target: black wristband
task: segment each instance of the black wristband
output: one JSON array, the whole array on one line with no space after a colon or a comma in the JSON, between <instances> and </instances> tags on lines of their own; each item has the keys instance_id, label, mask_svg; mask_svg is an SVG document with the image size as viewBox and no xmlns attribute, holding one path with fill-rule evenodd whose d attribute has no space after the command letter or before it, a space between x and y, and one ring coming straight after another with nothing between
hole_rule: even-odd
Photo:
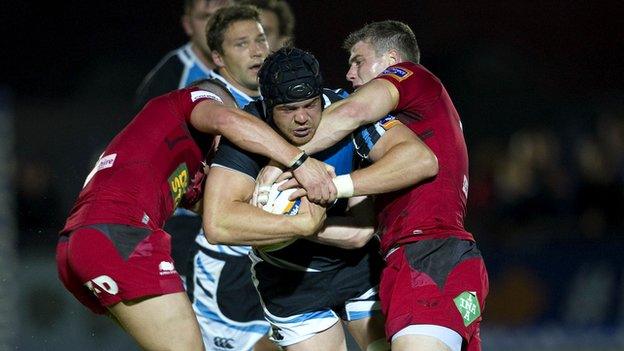
<instances>
[{"instance_id":1,"label":"black wristband","mask_svg":"<svg viewBox=\"0 0 624 351\"><path fill-rule=\"evenodd\" d=\"M299 167L307 160L308 156L304 151L301 156L294 162L290 168L290 171L294 171L295 170Z\"/></svg>"}]
</instances>

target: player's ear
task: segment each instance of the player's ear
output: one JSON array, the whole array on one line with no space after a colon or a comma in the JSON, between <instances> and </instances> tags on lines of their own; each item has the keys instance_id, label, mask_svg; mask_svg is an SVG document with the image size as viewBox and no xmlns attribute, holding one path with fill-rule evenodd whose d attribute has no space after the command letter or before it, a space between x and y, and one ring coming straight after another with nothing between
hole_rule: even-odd
<instances>
[{"instance_id":1,"label":"player's ear","mask_svg":"<svg viewBox=\"0 0 624 351\"><path fill-rule=\"evenodd\" d=\"M402 61L401 58L400 54L397 50L393 49L390 49L386 54L389 61L390 61L390 65L393 65L398 63Z\"/></svg>"},{"instance_id":2,"label":"player's ear","mask_svg":"<svg viewBox=\"0 0 624 351\"><path fill-rule=\"evenodd\" d=\"M214 63L219 67L224 67L225 65L222 55L216 50L212 50L211 52L211 56Z\"/></svg>"},{"instance_id":3,"label":"player's ear","mask_svg":"<svg viewBox=\"0 0 624 351\"><path fill-rule=\"evenodd\" d=\"M191 24L191 17L189 14L185 14L180 17L181 24L185 32L189 37L193 35L193 30Z\"/></svg>"}]
</instances>

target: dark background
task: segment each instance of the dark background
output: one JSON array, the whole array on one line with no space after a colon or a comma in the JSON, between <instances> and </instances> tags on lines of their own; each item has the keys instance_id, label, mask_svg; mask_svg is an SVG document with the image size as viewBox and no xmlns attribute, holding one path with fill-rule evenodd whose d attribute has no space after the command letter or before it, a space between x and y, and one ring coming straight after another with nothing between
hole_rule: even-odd
<instances>
[{"instance_id":1,"label":"dark background","mask_svg":"<svg viewBox=\"0 0 624 351\"><path fill-rule=\"evenodd\" d=\"M530 340L538 340L544 324L566 329L569 340L586 326L608 329L624 324L624 275L621 254L624 244L624 3L620 1L357 1L291 0L296 19L296 45L314 53L319 60L328 86L350 88L345 79L348 54L340 47L345 35L371 21L390 19L405 21L414 29L421 49L421 63L441 78L460 113L471 158L471 176L467 228L475 234L485 256L492 281L485 326L495 340L497 328L524 328ZM133 94L143 77L169 51L184 44L187 39L180 25L181 1L68 1L59 3L3 2L0 9L3 38L0 59L0 93L9 97L14 114L16 213L19 228L18 249L21 257L52 257L55 237L98 153L129 119Z\"/></svg>"}]
</instances>

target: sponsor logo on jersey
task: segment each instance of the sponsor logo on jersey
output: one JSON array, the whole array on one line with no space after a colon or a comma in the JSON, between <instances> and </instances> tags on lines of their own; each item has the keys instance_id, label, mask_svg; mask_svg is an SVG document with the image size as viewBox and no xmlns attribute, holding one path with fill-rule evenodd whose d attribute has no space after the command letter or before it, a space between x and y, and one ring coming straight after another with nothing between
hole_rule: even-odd
<instances>
[{"instance_id":1,"label":"sponsor logo on jersey","mask_svg":"<svg viewBox=\"0 0 624 351\"><path fill-rule=\"evenodd\" d=\"M234 349L234 347L232 344L234 340L232 338L218 337L214 337L213 340L214 345L218 348L223 349Z\"/></svg>"},{"instance_id":2,"label":"sponsor logo on jersey","mask_svg":"<svg viewBox=\"0 0 624 351\"><path fill-rule=\"evenodd\" d=\"M401 81L407 78L413 74L414 73L410 70L405 68L399 67L389 67L380 74L383 76L388 76L393 78L397 80L397 81Z\"/></svg>"},{"instance_id":3,"label":"sponsor logo on jersey","mask_svg":"<svg viewBox=\"0 0 624 351\"><path fill-rule=\"evenodd\" d=\"M174 274L176 273L174 265L172 262L165 261L161 261L159 265L159 271L160 275L165 275Z\"/></svg>"},{"instance_id":4,"label":"sponsor logo on jersey","mask_svg":"<svg viewBox=\"0 0 624 351\"><path fill-rule=\"evenodd\" d=\"M462 317L465 326L467 326L473 322L479 317L481 313L479 304L476 296L476 292L465 291L454 298L454 302L456 306Z\"/></svg>"},{"instance_id":5,"label":"sponsor logo on jersey","mask_svg":"<svg viewBox=\"0 0 624 351\"><path fill-rule=\"evenodd\" d=\"M201 99L206 98L214 100L222 103L223 102L221 98L217 95L211 92L210 92L203 90L200 90L196 91L192 91L191 94L191 99L193 103L199 99Z\"/></svg>"},{"instance_id":6,"label":"sponsor logo on jersey","mask_svg":"<svg viewBox=\"0 0 624 351\"><path fill-rule=\"evenodd\" d=\"M101 275L85 283L85 286L90 290L97 296L103 292L105 292L111 295L116 295L119 290L117 283L110 277L106 275Z\"/></svg>"},{"instance_id":7,"label":"sponsor logo on jersey","mask_svg":"<svg viewBox=\"0 0 624 351\"><path fill-rule=\"evenodd\" d=\"M176 208L182 199L183 196L186 191L189 184L189 174L188 169L185 163L181 163L171 175L168 179L169 184L172 198L174 203L174 208Z\"/></svg>"},{"instance_id":8,"label":"sponsor logo on jersey","mask_svg":"<svg viewBox=\"0 0 624 351\"><path fill-rule=\"evenodd\" d=\"M117 154L115 153L102 157L97 161L95 166L88 175L85 180L83 186L84 188L87 184L93 177L98 171L109 168L113 167Z\"/></svg>"}]
</instances>

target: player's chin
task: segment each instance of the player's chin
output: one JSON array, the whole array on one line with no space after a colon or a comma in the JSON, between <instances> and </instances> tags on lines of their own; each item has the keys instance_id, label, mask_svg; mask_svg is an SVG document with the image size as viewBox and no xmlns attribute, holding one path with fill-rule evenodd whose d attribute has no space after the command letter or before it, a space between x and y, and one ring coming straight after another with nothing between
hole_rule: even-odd
<instances>
[{"instance_id":1,"label":"player's chin","mask_svg":"<svg viewBox=\"0 0 624 351\"><path fill-rule=\"evenodd\" d=\"M292 145L298 146L302 145L308 142L312 139L313 134L311 133L309 133L304 136L292 135L291 134L290 140Z\"/></svg>"}]
</instances>

